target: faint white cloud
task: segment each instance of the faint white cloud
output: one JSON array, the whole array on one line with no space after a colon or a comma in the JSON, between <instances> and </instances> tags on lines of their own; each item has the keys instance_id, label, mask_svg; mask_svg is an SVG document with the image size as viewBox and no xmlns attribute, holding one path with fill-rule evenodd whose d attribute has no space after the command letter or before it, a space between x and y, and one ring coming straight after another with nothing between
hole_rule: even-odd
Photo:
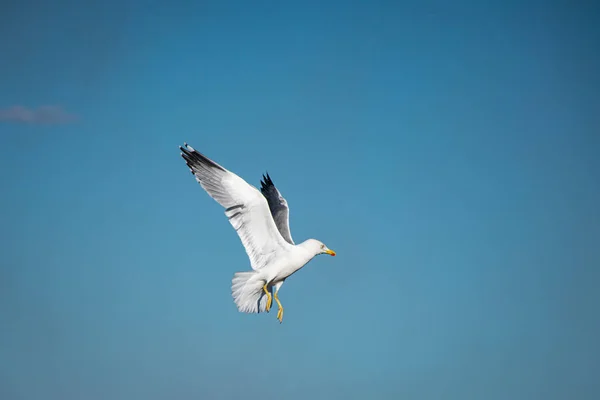
<instances>
[{"instance_id":1,"label":"faint white cloud","mask_svg":"<svg viewBox=\"0 0 600 400\"><path fill-rule=\"evenodd\" d=\"M0 122L8 122L28 124L45 125L67 124L75 121L78 118L73 114L67 112L60 106L47 105L33 109L21 106L15 106L4 109L0 109Z\"/></svg>"}]
</instances>

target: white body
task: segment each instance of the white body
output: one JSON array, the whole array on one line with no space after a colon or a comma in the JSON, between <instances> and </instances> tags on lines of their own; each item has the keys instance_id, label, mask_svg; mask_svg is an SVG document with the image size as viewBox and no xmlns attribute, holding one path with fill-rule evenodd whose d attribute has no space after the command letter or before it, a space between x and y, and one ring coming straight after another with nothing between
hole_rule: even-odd
<instances>
[{"instance_id":1,"label":"white body","mask_svg":"<svg viewBox=\"0 0 600 400\"><path fill-rule=\"evenodd\" d=\"M266 307L268 299L264 292L263 287L266 284L271 293L277 293L284 281L307 264L318 254L320 254L320 242L310 239L298 245L289 245L289 248L279 253L277 257L258 271L244 272L236 272L232 281L232 293L234 300L240 311L248 313L257 313L266 311Z\"/></svg>"}]
</instances>

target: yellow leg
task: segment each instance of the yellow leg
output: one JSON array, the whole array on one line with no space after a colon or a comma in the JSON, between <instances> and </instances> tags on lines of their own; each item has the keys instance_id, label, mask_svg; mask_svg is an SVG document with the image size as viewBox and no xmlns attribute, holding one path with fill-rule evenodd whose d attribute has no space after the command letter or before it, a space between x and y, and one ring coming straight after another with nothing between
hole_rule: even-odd
<instances>
[{"instance_id":1,"label":"yellow leg","mask_svg":"<svg viewBox=\"0 0 600 400\"><path fill-rule=\"evenodd\" d=\"M277 319L282 323L283 314L284 310L278 298L277 292L275 292L274 295L274 297L277 303L279 308L277 316Z\"/></svg>"},{"instance_id":2,"label":"yellow leg","mask_svg":"<svg viewBox=\"0 0 600 400\"><path fill-rule=\"evenodd\" d=\"M272 299L271 295L268 290L267 287L266 283L263 287L263 289L266 294L268 298L266 307L266 311L269 312L272 304Z\"/></svg>"}]
</instances>

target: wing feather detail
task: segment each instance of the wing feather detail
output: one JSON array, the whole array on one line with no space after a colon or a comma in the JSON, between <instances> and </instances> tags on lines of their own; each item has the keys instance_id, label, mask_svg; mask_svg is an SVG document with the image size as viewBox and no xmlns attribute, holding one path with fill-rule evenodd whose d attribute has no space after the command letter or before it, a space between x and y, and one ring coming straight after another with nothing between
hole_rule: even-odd
<instances>
[{"instance_id":1,"label":"wing feather detail","mask_svg":"<svg viewBox=\"0 0 600 400\"><path fill-rule=\"evenodd\" d=\"M244 180L194 149L186 143L180 148L181 155L197 181L209 195L225 209L225 214L240 238L250 260L252 269L257 270L261 269L281 252L286 250L289 245L279 232L271 214L267 200L255 187L250 185Z\"/></svg>"},{"instance_id":2,"label":"wing feather detail","mask_svg":"<svg viewBox=\"0 0 600 400\"><path fill-rule=\"evenodd\" d=\"M286 200L275 186L268 172L261 181L261 191L267 200L274 222L282 237L290 244L295 245L291 235L289 224L289 208Z\"/></svg>"}]
</instances>

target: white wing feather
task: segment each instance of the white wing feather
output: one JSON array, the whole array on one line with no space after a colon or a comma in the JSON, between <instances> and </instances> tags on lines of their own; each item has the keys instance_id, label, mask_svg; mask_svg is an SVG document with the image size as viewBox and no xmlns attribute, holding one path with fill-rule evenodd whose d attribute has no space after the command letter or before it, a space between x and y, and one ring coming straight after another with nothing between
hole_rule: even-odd
<instances>
[{"instance_id":1,"label":"white wing feather","mask_svg":"<svg viewBox=\"0 0 600 400\"><path fill-rule=\"evenodd\" d=\"M278 253L285 250L289 245L283 238L279 232L272 217L267 201L260 191L235 174L226 169L186 144L181 149L181 154L196 179L210 196L226 209L225 213L240 238L250 260L252 269L258 270L268 264L270 260L276 258Z\"/></svg>"}]
</instances>

